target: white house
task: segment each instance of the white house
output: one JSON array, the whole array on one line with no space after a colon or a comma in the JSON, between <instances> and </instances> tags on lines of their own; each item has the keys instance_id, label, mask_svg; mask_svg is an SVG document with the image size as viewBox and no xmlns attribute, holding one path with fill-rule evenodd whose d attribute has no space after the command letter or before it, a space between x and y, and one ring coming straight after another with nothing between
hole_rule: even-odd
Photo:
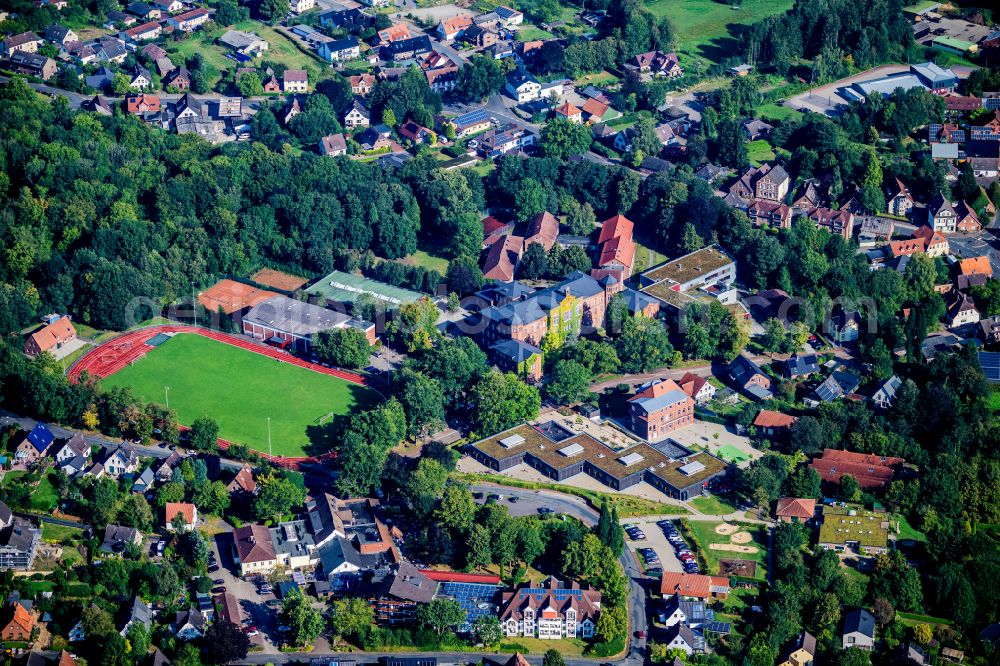
<instances>
[{"instance_id":1,"label":"white house","mask_svg":"<svg viewBox=\"0 0 1000 666\"><path fill-rule=\"evenodd\" d=\"M352 106L347 112L344 117L344 126L350 130L356 127L368 127L370 124L370 111L359 101L355 100Z\"/></svg>"},{"instance_id":2,"label":"white house","mask_svg":"<svg viewBox=\"0 0 1000 666\"><path fill-rule=\"evenodd\" d=\"M597 590L574 583L565 583L549 577L540 587L529 582L522 584L512 592L504 592L499 617L504 634L509 637L532 637L549 640L571 637L592 638L596 625L596 619L600 611L601 595Z\"/></svg>"},{"instance_id":3,"label":"white house","mask_svg":"<svg viewBox=\"0 0 1000 666\"><path fill-rule=\"evenodd\" d=\"M510 95L520 103L531 101L538 99L542 87L535 77L523 71L517 71L509 74L506 81L505 88Z\"/></svg>"},{"instance_id":4,"label":"white house","mask_svg":"<svg viewBox=\"0 0 1000 666\"><path fill-rule=\"evenodd\" d=\"M115 479L127 474L132 474L137 471L139 463L139 457L129 446L121 446L110 454L103 464L103 468L105 473Z\"/></svg>"},{"instance_id":5,"label":"white house","mask_svg":"<svg viewBox=\"0 0 1000 666\"><path fill-rule=\"evenodd\" d=\"M360 57L360 45L356 37L348 37L347 38L321 43L318 49L318 54L324 59L331 62L341 62L356 59Z\"/></svg>"},{"instance_id":6,"label":"white house","mask_svg":"<svg viewBox=\"0 0 1000 666\"><path fill-rule=\"evenodd\" d=\"M63 463L78 456L89 457L92 451L92 447L86 440L82 434L77 433L58 448L55 456L57 463Z\"/></svg>"},{"instance_id":7,"label":"white house","mask_svg":"<svg viewBox=\"0 0 1000 666\"><path fill-rule=\"evenodd\" d=\"M290 0L290 10L295 13L302 13L308 11L316 6L316 0Z\"/></svg>"}]
</instances>

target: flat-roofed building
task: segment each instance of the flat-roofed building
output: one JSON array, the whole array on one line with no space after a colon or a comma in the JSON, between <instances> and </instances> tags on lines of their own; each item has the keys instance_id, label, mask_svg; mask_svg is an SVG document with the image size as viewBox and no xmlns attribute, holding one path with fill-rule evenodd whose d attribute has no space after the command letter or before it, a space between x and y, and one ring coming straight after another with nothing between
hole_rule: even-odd
<instances>
[{"instance_id":1,"label":"flat-roofed building","mask_svg":"<svg viewBox=\"0 0 1000 666\"><path fill-rule=\"evenodd\" d=\"M640 282L644 287L664 282L673 291L683 292L697 289L705 285L722 282L727 283L734 281L736 274L736 262L715 244L688 254L646 271L640 277Z\"/></svg>"},{"instance_id":2,"label":"flat-roofed building","mask_svg":"<svg viewBox=\"0 0 1000 666\"><path fill-rule=\"evenodd\" d=\"M818 545L823 548L840 552L853 550L860 554L873 555L888 552L888 519L886 515L867 511L828 506L823 508L822 521L819 532Z\"/></svg>"},{"instance_id":3,"label":"flat-roofed building","mask_svg":"<svg viewBox=\"0 0 1000 666\"><path fill-rule=\"evenodd\" d=\"M371 345L375 342L375 325L351 317L345 314L283 296L277 295L252 307L242 319L243 333L282 347L290 347L298 351L307 352L315 335L322 331L351 327L357 328L365 332Z\"/></svg>"}]
</instances>

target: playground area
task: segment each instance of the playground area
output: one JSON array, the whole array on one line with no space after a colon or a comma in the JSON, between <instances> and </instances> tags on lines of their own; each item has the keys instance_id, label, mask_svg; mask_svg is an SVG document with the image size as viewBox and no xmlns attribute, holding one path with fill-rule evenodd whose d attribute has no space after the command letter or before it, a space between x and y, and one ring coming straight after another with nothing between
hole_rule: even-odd
<instances>
[{"instance_id":1,"label":"playground area","mask_svg":"<svg viewBox=\"0 0 1000 666\"><path fill-rule=\"evenodd\" d=\"M340 370L315 365L286 353L234 335L179 325L154 327L127 333L89 352L69 370L71 379L77 380L84 371L102 378L104 387L129 386L142 397L175 410L181 424L188 425L199 416L210 416L219 423L220 446L239 443L280 460L302 461L327 456L331 445L329 424L336 417L373 405L381 399L378 392L368 387L363 377Z\"/></svg>"},{"instance_id":2,"label":"playground area","mask_svg":"<svg viewBox=\"0 0 1000 666\"><path fill-rule=\"evenodd\" d=\"M714 575L723 570L723 562L727 562L726 567L732 568L732 561L748 561L755 562L754 575L763 576L767 561L767 543L768 539L766 527L761 525L725 522L701 521L685 521L687 531L691 534L698 547L699 553L706 566L706 573Z\"/></svg>"}]
</instances>

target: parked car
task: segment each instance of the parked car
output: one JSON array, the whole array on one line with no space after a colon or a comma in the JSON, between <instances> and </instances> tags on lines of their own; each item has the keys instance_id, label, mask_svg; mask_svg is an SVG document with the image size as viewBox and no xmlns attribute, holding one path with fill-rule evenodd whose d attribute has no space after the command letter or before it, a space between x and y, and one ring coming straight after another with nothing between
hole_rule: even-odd
<instances>
[{"instance_id":1,"label":"parked car","mask_svg":"<svg viewBox=\"0 0 1000 666\"><path fill-rule=\"evenodd\" d=\"M218 578L220 579L214 579L213 581L213 585L224 585L225 583L224 579Z\"/></svg>"},{"instance_id":2,"label":"parked car","mask_svg":"<svg viewBox=\"0 0 1000 666\"><path fill-rule=\"evenodd\" d=\"M553 513L552 509L548 507L541 507L537 510L540 515L547 515Z\"/></svg>"},{"instance_id":3,"label":"parked car","mask_svg":"<svg viewBox=\"0 0 1000 666\"><path fill-rule=\"evenodd\" d=\"M251 625L244 628L244 633L249 637L256 636L259 632L256 626Z\"/></svg>"},{"instance_id":4,"label":"parked car","mask_svg":"<svg viewBox=\"0 0 1000 666\"><path fill-rule=\"evenodd\" d=\"M217 564L213 564L208 567L208 573L214 573L218 571L219 571L219 567Z\"/></svg>"}]
</instances>

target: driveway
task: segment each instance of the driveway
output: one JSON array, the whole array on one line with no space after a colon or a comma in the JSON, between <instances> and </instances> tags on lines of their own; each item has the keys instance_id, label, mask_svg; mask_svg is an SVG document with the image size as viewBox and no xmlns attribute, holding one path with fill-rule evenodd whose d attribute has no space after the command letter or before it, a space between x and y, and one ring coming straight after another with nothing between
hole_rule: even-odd
<instances>
[{"instance_id":1,"label":"driveway","mask_svg":"<svg viewBox=\"0 0 1000 666\"><path fill-rule=\"evenodd\" d=\"M637 551L642 548L650 548L654 550L659 558L663 571L670 572L683 573L683 568L676 556L673 548L654 519L644 518L646 519L628 519L621 521L622 526L635 525L642 530L647 538L637 541L633 541L626 534L626 545L629 551L633 551L633 555L640 564L644 561Z\"/></svg>"},{"instance_id":2,"label":"driveway","mask_svg":"<svg viewBox=\"0 0 1000 666\"><path fill-rule=\"evenodd\" d=\"M265 595L258 594L255 583L243 579L238 576L238 568L233 557L234 544L231 532L222 532L210 540L211 549L216 554L220 570L209 575L214 579L221 578L227 591L236 597L240 606L243 620L243 626L254 625L259 629L258 635L251 637L251 644L260 648L265 653L274 654L279 652L276 644L278 621L276 610L267 606L267 602L276 598L273 594Z\"/></svg>"}]
</instances>

